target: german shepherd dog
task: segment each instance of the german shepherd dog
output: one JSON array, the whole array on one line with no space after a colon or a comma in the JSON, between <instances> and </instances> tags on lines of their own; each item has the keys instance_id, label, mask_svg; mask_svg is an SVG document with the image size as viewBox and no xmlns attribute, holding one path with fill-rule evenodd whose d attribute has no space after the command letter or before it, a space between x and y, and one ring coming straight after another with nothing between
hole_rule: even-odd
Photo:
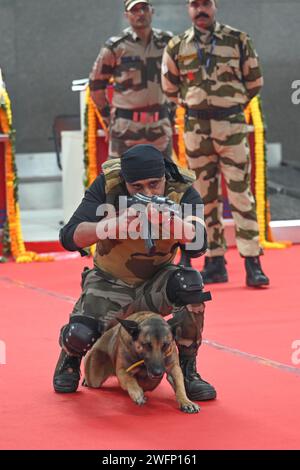
<instances>
[{"instance_id":1,"label":"german shepherd dog","mask_svg":"<svg viewBox=\"0 0 300 470\"><path fill-rule=\"evenodd\" d=\"M159 384L166 372L169 376L176 395L180 410L186 413L198 413L200 409L198 405L189 400L186 395L183 376L179 363L178 353L174 339L179 327L172 318L168 323L160 315L150 312L140 312L132 315L125 320L118 319L119 324L104 333L94 345L85 358L85 379L84 383L87 387L98 388L111 376L117 376L121 387L126 391L134 402L139 405L143 405L147 402L143 391L153 391Z\"/></svg>"}]
</instances>

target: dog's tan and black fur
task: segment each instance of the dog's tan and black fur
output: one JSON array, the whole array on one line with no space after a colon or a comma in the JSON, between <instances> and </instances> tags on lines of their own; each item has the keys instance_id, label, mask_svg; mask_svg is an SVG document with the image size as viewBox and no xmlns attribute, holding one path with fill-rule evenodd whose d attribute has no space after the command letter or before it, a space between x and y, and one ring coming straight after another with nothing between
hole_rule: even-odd
<instances>
[{"instance_id":1,"label":"dog's tan and black fur","mask_svg":"<svg viewBox=\"0 0 300 470\"><path fill-rule=\"evenodd\" d=\"M125 320L119 320L119 324L107 331L95 344L85 358L85 384L89 387L98 388L111 376L116 375L122 388L127 391L132 400L139 405L145 404L146 400L143 391L152 391L160 384L165 372L169 376L174 387L176 398L182 411L189 413L197 413L200 409L198 405L192 402L187 398L184 385L183 375L179 363L178 355L171 323L166 322L160 315L150 312L140 312L132 315ZM173 325L173 330L177 328Z\"/></svg>"}]
</instances>

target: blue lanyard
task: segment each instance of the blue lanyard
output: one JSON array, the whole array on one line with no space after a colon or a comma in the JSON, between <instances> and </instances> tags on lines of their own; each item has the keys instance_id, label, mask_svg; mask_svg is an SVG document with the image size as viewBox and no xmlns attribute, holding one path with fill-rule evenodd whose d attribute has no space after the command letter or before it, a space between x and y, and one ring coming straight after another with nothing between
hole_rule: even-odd
<instances>
[{"instance_id":1,"label":"blue lanyard","mask_svg":"<svg viewBox=\"0 0 300 470\"><path fill-rule=\"evenodd\" d=\"M216 44L216 39L214 36L211 43L211 49L208 56L205 65L205 69L207 73L211 63L212 55L214 51ZM195 39L195 43L197 50L200 65L202 65L203 57L203 51L202 51L199 43L198 40Z\"/></svg>"}]
</instances>

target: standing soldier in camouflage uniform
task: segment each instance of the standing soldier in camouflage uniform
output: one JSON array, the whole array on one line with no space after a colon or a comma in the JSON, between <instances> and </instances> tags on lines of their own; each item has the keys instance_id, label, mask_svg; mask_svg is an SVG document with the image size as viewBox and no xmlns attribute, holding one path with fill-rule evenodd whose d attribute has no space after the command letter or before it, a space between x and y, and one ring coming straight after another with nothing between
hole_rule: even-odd
<instances>
[{"instance_id":1,"label":"standing soldier in camouflage uniform","mask_svg":"<svg viewBox=\"0 0 300 470\"><path fill-rule=\"evenodd\" d=\"M193 26L181 35L174 37L169 43L164 54L162 68L162 78L163 88L169 99L183 104L186 109L185 132L185 141L189 167L195 171L197 176L195 187L200 193L205 205L205 217L208 234L208 255L205 260L203 279L205 283L227 282L228 278L224 256L226 245L222 220L222 207L220 195L220 171L224 176L228 192L228 196L236 228L236 239L239 252L245 259L247 285L255 287L269 285L269 280L262 271L259 258L260 253L258 225L256 214L255 201L250 188L250 157L247 142L247 128L243 110L250 100L260 92L263 82L257 55L247 34L215 21L217 6L217 0L188 0L188 10Z\"/></svg>"},{"instance_id":2,"label":"standing soldier in camouflage uniform","mask_svg":"<svg viewBox=\"0 0 300 470\"><path fill-rule=\"evenodd\" d=\"M176 236L172 229L169 237L156 239L156 251L150 253L145 247L145 239L130 237L130 222L136 223L136 217L131 214L132 208L127 209L120 216L100 217L98 208L105 203L118 208L119 196L128 196L139 192L147 196L166 196L177 204L187 204L193 210L202 205L202 201L198 193L187 179L184 172L180 173L174 164L164 160L162 153L151 145L139 145L133 147L119 159L108 160L103 166L103 173L95 181L87 191L84 199L66 226L61 230L60 237L63 246L70 251L78 250L84 255L83 248L98 243L94 261L95 268L84 272L82 295L74 307L69 323L62 328L60 337L61 353L54 376L54 390L60 393L76 392L79 383L81 358L92 346L102 333L115 325L118 317L125 318L135 312L149 310L165 316L173 313L178 324L177 341L180 362L184 377L187 394L191 400L210 400L216 397L216 390L201 378L196 369L196 356L201 343L204 317L203 288L201 275L194 269L172 265L178 247L186 244L193 257L201 256L206 248L206 235L203 219L195 211L187 218L179 218L175 215L172 221L184 228L183 236ZM199 242L195 247L191 247L195 235ZM164 230L164 222L160 227Z\"/></svg>"},{"instance_id":3,"label":"standing soldier in camouflage uniform","mask_svg":"<svg viewBox=\"0 0 300 470\"><path fill-rule=\"evenodd\" d=\"M133 145L147 143L155 145L159 150L163 152L165 157L170 159L172 154L172 129L169 114L170 105L162 91L161 82L161 62L164 49L173 33L158 30L151 27L153 12L153 8L148 0L125 0L125 15L131 27L125 30L121 37L111 37L101 50L90 75L90 82L91 96L110 128L109 158L118 158ZM111 110L107 97L107 88L112 77L114 81L114 92Z\"/></svg>"}]
</instances>

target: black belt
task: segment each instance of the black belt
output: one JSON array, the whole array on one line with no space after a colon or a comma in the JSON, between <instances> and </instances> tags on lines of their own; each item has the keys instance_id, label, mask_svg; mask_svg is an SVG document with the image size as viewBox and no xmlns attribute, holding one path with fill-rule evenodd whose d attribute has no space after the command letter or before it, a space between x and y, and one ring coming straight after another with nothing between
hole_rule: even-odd
<instances>
[{"instance_id":1,"label":"black belt","mask_svg":"<svg viewBox=\"0 0 300 470\"><path fill-rule=\"evenodd\" d=\"M160 107L160 108L136 110L128 110L120 108L116 108L116 117L124 118L125 119L132 120L135 122L149 123L156 122L167 117L168 117L168 111L166 107Z\"/></svg>"},{"instance_id":2,"label":"black belt","mask_svg":"<svg viewBox=\"0 0 300 470\"><path fill-rule=\"evenodd\" d=\"M211 119L221 120L231 115L236 114L243 112L244 108L242 105L238 105L228 108L218 108L220 107L211 108L204 110L191 109L187 109L187 116L192 118L208 120Z\"/></svg>"}]
</instances>

